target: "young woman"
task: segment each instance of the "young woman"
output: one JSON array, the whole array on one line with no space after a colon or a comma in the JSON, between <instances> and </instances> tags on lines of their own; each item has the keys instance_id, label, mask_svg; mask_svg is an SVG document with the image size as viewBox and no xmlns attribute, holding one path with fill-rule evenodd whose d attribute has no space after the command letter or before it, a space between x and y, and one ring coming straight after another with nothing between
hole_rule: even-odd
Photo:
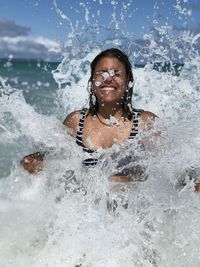
<instances>
[{"instance_id":1,"label":"young woman","mask_svg":"<svg viewBox=\"0 0 200 267\"><path fill-rule=\"evenodd\" d=\"M93 166L99 161L94 155L96 150L100 148L107 148L112 147L113 144L119 144L128 139L133 139L137 134L153 127L154 122L156 115L150 112L134 109L132 105L132 98L134 81L131 64L126 54L115 48L111 48L102 52L95 57L91 64L91 75L88 82L89 95L89 108L75 111L70 114L65 118L64 123L69 129L77 144L81 146L90 156L88 159L84 160L83 164L86 166ZM36 173L41 169L44 156L40 152L24 157L21 163L25 169L31 173ZM111 180L117 182L124 182L129 181L130 177L129 175L116 175L111 177ZM144 144L144 140L140 142Z\"/></svg>"},{"instance_id":2,"label":"young woman","mask_svg":"<svg viewBox=\"0 0 200 267\"><path fill-rule=\"evenodd\" d=\"M156 116L153 113L141 110L137 110L132 107L132 98L134 81L131 64L126 54L119 50L113 48L104 51L95 57L91 64L91 75L88 84L88 88L90 93L89 102L89 109L84 109L73 112L66 117L64 123L71 131L78 145L82 146L84 151L88 152L92 156L83 162L85 166L90 166L95 165L98 160L93 155L98 148L109 148L114 144L118 144L128 139L133 139L139 133L153 126L153 123ZM111 179L118 182L128 181L131 176L118 175L116 176L112 176Z\"/></svg>"},{"instance_id":3,"label":"young woman","mask_svg":"<svg viewBox=\"0 0 200 267\"><path fill-rule=\"evenodd\" d=\"M131 64L126 54L118 49L112 48L102 52L95 57L91 64L91 75L88 82L89 96L89 108L75 111L68 115L64 121L64 125L69 128L72 135L75 139L77 144L83 148L89 155L88 159L84 160L83 164L88 167L96 165L98 160L94 153L100 148L110 148L114 144L120 144L126 140L135 138L138 134L150 129L154 126L156 115L150 112L133 108L132 103L132 98L134 81ZM21 163L25 170L31 173L37 173L42 167L42 163L45 155L39 152L32 154L24 157ZM143 175L143 169L125 170L122 174L119 173L110 177L110 180L116 182L129 182L133 175ZM195 187L195 192L200 192L200 183L198 178L194 169L190 169L185 172L192 180L194 177ZM144 139L139 141L144 147L149 140Z\"/></svg>"}]
</instances>

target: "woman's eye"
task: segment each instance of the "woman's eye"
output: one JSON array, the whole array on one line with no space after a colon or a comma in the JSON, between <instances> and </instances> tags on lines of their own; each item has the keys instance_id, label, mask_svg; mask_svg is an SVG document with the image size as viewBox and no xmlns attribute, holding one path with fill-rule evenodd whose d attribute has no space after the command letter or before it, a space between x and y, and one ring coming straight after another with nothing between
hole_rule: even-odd
<instances>
[{"instance_id":1,"label":"woman's eye","mask_svg":"<svg viewBox=\"0 0 200 267\"><path fill-rule=\"evenodd\" d=\"M116 77L120 77L120 73L118 72L116 72L114 76Z\"/></svg>"}]
</instances>

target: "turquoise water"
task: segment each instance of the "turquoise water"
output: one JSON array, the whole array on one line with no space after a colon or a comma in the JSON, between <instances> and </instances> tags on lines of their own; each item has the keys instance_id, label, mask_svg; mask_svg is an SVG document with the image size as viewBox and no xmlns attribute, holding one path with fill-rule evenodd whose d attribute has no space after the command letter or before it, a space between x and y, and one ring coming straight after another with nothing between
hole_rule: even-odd
<instances>
[{"instance_id":1,"label":"turquoise water","mask_svg":"<svg viewBox=\"0 0 200 267\"><path fill-rule=\"evenodd\" d=\"M24 91L22 92L26 100L30 105L34 106L37 112L48 115L55 113L58 106L57 103L57 94L58 86L53 78L52 71L56 69L59 63L53 62L34 61L22 60L10 61L4 60L0 60L0 77L6 80L6 84L13 88Z\"/></svg>"}]
</instances>

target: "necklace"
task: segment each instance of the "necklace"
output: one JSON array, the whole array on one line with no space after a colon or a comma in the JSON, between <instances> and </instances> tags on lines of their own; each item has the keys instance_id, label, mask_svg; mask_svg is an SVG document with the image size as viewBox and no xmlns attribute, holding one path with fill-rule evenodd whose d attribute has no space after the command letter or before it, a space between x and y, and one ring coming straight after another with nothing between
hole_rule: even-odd
<instances>
[{"instance_id":1,"label":"necklace","mask_svg":"<svg viewBox=\"0 0 200 267\"><path fill-rule=\"evenodd\" d=\"M120 125L120 123L119 123L121 119L121 117L119 120L115 118L116 117L110 115L110 119L106 119L106 121L101 121L103 120L99 117L98 112L96 115L100 123L108 127L113 127L111 126L119 127Z\"/></svg>"}]
</instances>

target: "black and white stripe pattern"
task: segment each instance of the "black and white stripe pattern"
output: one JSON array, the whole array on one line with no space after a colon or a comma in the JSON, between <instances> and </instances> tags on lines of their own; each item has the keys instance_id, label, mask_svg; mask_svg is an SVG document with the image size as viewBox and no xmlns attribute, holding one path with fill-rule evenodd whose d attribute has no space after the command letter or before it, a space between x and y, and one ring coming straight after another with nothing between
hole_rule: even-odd
<instances>
[{"instance_id":1,"label":"black and white stripe pattern","mask_svg":"<svg viewBox=\"0 0 200 267\"><path fill-rule=\"evenodd\" d=\"M83 148L83 151L88 153L89 157L83 161L83 165L88 166L93 166L97 164L98 160L99 159L95 158L95 153L96 151L92 149L90 149L84 146L82 138L83 136L83 130L85 117L87 112L87 108L83 108L80 113L80 118L77 132L76 137L76 143ZM134 110L133 121L131 131L129 138L129 139L133 139L138 133L138 121L140 116L143 111L144 110Z\"/></svg>"},{"instance_id":2,"label":"black and white stripe pattern","mask_svg":"<svg viewBox=\"0 0 200 267\"><path fill-rule=\"evenodd\" d=\"M89 157L83 161L83 164L86 166L93 166L97 164L98 160L99 159L95 158L95 150L90 149L84 146L82 138L83 136L83 130L85 117L87 112L87 108L83 108L80 113L80 118L79 122L78 129L76 136L76 143L80 146L82 147L84 152L87 152Z\"/></svg>"},{"instance_id":3,"label":"black and white stripe pattern","mask_svg":"<svg viewBox=\"0 0 200 267\"><path fill-rule=\"evenodd\" d=\"M144 110L139 109L141 110L134 110L134 113L132 121L132 125L131 132L129 138L130 139L134 139L135 137L138 133L138 124L139 118L140 116L143 111Z\"/></svg>"}]
</instances>

